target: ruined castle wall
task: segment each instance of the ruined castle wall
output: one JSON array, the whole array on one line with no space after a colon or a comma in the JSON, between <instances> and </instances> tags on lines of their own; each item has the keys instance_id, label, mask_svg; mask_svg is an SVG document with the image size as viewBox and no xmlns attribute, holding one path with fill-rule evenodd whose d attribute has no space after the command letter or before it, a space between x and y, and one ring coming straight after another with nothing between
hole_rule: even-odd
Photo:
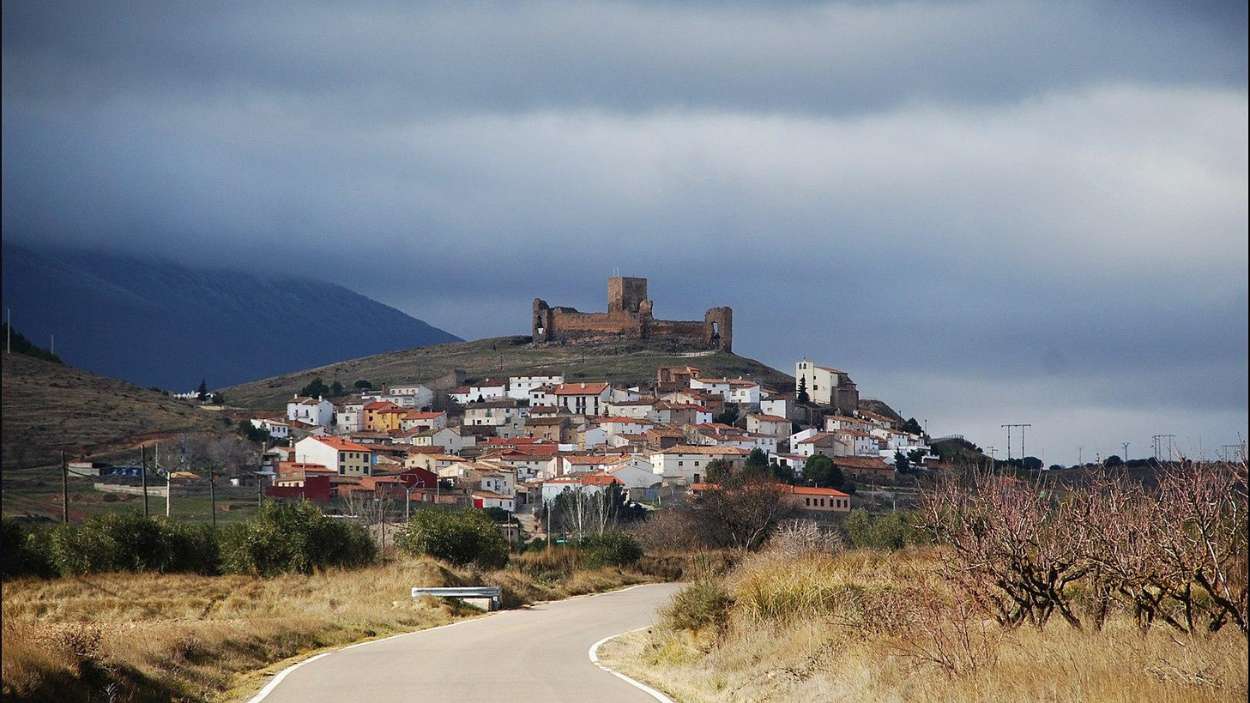
<instances>
[{"instance_id":1,"label":"ruined castle wall","mask_svg":"<svg viewBox=\"0 0 1250 703\"><path fill-rule=\"evenodd\" d=\"M704 336L704 323L699 321L652 320L650 324L650 329L652 338L665 337L685 337L701 343Z\"/></svg>"},{"instance_id":2,"label":"ruined castle wall","mask_svg":"<svg viewBox=\"0 0 1250 703\"><path fill-rule=\"evenodd\" d=\"M569 312L557 309L551 311L551 324L553 337L586 336L605 334L620 334L633 337L641 337L643 324L640 316L628 313L591 313Z\"/></svg>"}]
</instances>

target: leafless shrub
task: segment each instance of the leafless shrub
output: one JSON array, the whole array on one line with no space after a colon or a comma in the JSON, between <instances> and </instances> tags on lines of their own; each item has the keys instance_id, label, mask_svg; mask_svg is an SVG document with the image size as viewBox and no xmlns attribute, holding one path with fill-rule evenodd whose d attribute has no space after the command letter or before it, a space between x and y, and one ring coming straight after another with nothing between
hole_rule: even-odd
<instances>
[{"instance_id":1,"label":"leafless shrub","mask_svg":"<svg viewBox=\"0 0 1250 703\"><path fill-rule=\"evenodd\" d=\"M893 648L894 653L917 662L935 665L951 678L963 676L985 668L993 668L997 663L1002 644L1002 632L981 617L975 606L966 601L959 601L953 604L942 603L930 590L916 604L916 617L908 635L897 640Z\"/></svg>"},{"instance_id":2,"label":"leafless shrub","mask_svg":"<svg viewBox=\"0 0 1250 703\"><path fill-rule=\"evenodd\" d=\"M834 530L822 528L816 521L795 519L780 523L768 542L768 550L783 555L788 558L797 558L811 554L833 554L843 551L844 544L840 534Z\"/></svg>"},{"instance_id":3,"label":"leafless shrub","mask_svg":"<svg viewBox=\"0 0 1250 703\"><path fill-rule=\"evenodd\" d=\"M951 548L943 564L945 573L1001 624L1014 627L1027 622L1042 627L1055 612L1078 629L1082 623L1073 608L1068 586L1088 573L1074 538L1067 504L1055 500L1047 487L979 469L971 471L962 481L947 480L924 496L920 512L924 527Z\"/></svg>"},{"instance_id":4,"label":"leafless shrub","mask_svg":"<svg viewBox=\"0 0 1250 703\"><path fill-rule=\"evenodd\" d=\"M1188 634L1204 628L1213 633L1231 621L1244 635L1247 630L1247 512L1245 464L1204 464L1185 462L1162 469L1157 488L1151 490L1118 477L1099 480L1072 499L1082 554L1091 567L1097 590L1108 599L1116 598L1132 609L1142 630L1149 629L1157 620Z\"/></svg>"},{"instance_id":5,"label":"leafless shrub","mask_svg":"<svg viewBox=\"0 0 1250 703\"><path fill-rule=\"evenodd\" d=\"M1042 626L1055 611L1078 629L1083 623L1073 602L1078 582L1084 592L1089 621L1100 628L1112 608L1122 606L1132 612L1143 632L1159 621L1183 633L1214 632L1231 622L1245 636L1247 632L1247 465L1182 462L1160 468L1157 486L1148 487L1120 476L1107 476L1060 494L1048 487L977 470L960 481L948 481L924 497L921 513L927 529L950 548L944 563L945 574L961 585L969 596L1006 626L1027 622Z\"/></svg>"}]
</instances>

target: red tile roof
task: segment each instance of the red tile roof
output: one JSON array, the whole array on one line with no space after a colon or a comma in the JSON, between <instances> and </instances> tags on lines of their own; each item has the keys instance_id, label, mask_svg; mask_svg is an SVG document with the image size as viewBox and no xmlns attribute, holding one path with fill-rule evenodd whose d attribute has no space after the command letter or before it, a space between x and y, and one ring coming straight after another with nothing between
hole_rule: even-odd
<instances>
[{"instance_id":1,"label":"red tile roof","mask_svg":"<svg viewBox=\"0 0 1250 703\"><path fill-rule=\"evenodd\" d=\"M605 382L603 383L569 383L561 384L552 389L551 393L555 395L598 395L608 389L609 384Z\"/></svg>"}]
</instances>

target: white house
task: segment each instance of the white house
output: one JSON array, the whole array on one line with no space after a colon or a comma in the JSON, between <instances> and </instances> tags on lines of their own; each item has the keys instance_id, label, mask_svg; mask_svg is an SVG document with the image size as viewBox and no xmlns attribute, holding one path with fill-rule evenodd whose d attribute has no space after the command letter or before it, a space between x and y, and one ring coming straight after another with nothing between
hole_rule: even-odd
<instances>
[{"instance_id":1,"label":"white house","mask_svg":"<svg viewBox=\"0 0 1250 703\"><path fill-rule=\"evenodd\" d=\"M625 417L618 417L608 416L599 419L598 424L604 431L611 435L630 434L634 435L641 434L655 426L656 423L648 420Z\"/></svg>"},{"instance_id":2,"label":"white house","mask_svg":"<svg viewBox=\"0 0 1250 703\"><path fill-rule=\"evenodd\" d=\"M562 476L544 480L542 486L542 499L544 503L553 501L560 495L567 492L571 492L583 495L591 495L602 492L612 485L620 485L619 479L606 474L584 474L573 476Z\"/></svg>"},{"instance_id":3,"label":"white house","mask_svg":"<svg viewBox=\"0 0 1250 703\"><path fill-rule=\"evenodd\" d=\"M734 379L729 381L729 392L725 399L729 402L735 403L746 406L757 407L761 401L761 386L756 382L740 379Z\"/></svg>"},{"instance_id":4,"label":"white house","mask_svg":"<svg viewBox=\"0 0 1250 703\"><path fill-rule=\"evenodd\" d=\"M415 446L441 447L449 454L458 454L466 448L475 446L476 442L475 436L471 434L462 435L458 427L444 427L439 429L426 430L413 436L411 443Z\"/></svg>"},{"instance_id":5,"label":"white house","mask_svg":"<svg viewBox=\"0 0 1250 703\"><path fill-rule=\"evenodd\" d=\"M479 509L498 508L511 513L515 511L515 501L513 497L498 494L488 491L472 491L471 496L474 507Z\"/></svg>"},{"instance_id":6,"label":"white house","mask_svg":"<svg viewBox=\"0 0 1250 703\"><path fill-rule=\"evenodd\" d=\"M856 456L876 456L880 448L878 439L869 433L858 430L849 429L845 430L836 430L832 433L840 443L850 448L850 453Z\"/></svg>"},{"instance_id":7,"label":"white house","mask_svg":"<svg viewBox=\"0 0 1250 703\"><path fill-rule=\"evenodd\" d=\"M771 436L777 438L786 438L791 434L792 424L786 417L763 414L748 414L746 418L746 429L750 432Z\"/></svg>"},{"instance_id":8,"label":"white house","mask_svg":"<svg viewBox=\"0 0 1250 703\"><path fill-rule=\"evenodd\" d=\"M602 382L581 382L560 384L551 389L550 393L555 399L557 405L566 409L573 414L584 415L601 415L606 411L611 389L608 383Z\"/></svg>"},{"instance_id":9,"label":"white house","mask_svg":"<svg viewBox=\"0 0 1250 703\"><path fill-rule=\"evenodd\" d=\"M795 391L805 390L813 403L835 407L845 412L854 412L858 405L858 391L855 384L845 372L837 369L816 365L806 358L796 363L795 377L796 381Z\"/></svg>"},{"instance_id":10,"label":"white house","mask_svg":"<svg viewBox=\"0 0 1250 703\"><path fill-rule=\"evenodd\" d=\"M287 420L298 421L313 425L324 427L330 426L333 422L334 416L334 407L331 402L320 397L316 399L296 395L287 405Z\"/></svg>"},{"instance_id":11,"label":"white house","mask_svg":"<svg viewBox=\"0 0 1250 703\"><path fill-rule=\"evenodd\" d=\"M362 431L365 425L365 416L362 402L354 402L339 405L335 412L335 422L334 431L338 434L349 434Z\"/></svg>"},{"instance_id":12,"label":"white house","mask_svg":"<svg viewBox=\"0 0 1250 703\"><path fill-rule=\"evenodd\" d=\"M506 397L508 385L507 381L496 379L486 379L482 381L468 386L469 402L498 400Z\"/></svg>"},{"instance_id":13,"label":"white house","mask_svg":"<svg viewBox=\"0 0 1250 703\"><path fill-rule=\"evenodd\" d=\"M391 385L387 390L387 399L403 407L427 408L433 403L434 395L433 390L423 384Z\"/></svg>"},{"instance_id":14,"label":"white house","mask_svg":"<svg viewBox=\"0 0 1250 703\"><path fill-rule=\"evenodd\" d=\"M286 440L289 436L289 425L284 422L271 418L259 418L250 420L253 427L268 432L270 438L277 440Z\"/></svg>"},{"instance_id":15,"label":"white house","mask_svg":"<svg viewBox=\"0 0 1250 703\"><path fill-rule=\"evenodd\" d=\"M724 460L736 467L742 465L748 452L738 447L679 445L674 447L652 453L651 460L653 472L668 481L676 481L689 484L702 482L706 477L706 465L715 460Z\"/></svg>"},{"instance_id":16,"label":"white house","mask_svg":"<svg viewBox=\"0 0 1250 703\"><path fill-rule=\"evenodd\" d=\"M606 412L609 416L638 419L648 419L655 420L654 414L656 401L650 398L627 401L609 401Z\"/></svg>"},{"instance_id":17,"label":"white house","mask_svg":"<svg viewBox=\"0 0 1250 703\"><path fill-rule=\"evenodd\" d=\"M447 427L447 416L445 411L419 411L413 410L402 414L400 420L400 427L402 431L440 429Z\"/></svg>"},{"instance_id":18,"label":"white house","mask_svg":"<svg viewBox=\"0 0 1250 703\"><path fill-rule=\"evenodd\" d=\"M530 400L530 392L544 387L564 384L564 375L530 375L528 376L513 376L508 379L507 397L517 400Z\"/></svg>"},{"instance_id":19,"label":"white house","mask_svg":"<svg viewBox=\"0 0 1250 703\"><path fill-rule=\"evenodd\" d=\"M730 393L730 383L728 379L722 378L691 378L688 386L692 389L703 390L721 397L727 400Z\"/></svg>"},{"instance_id":20,"label":"white house","mask_svg":"<svg viewBox=\"0 0 1250 703\"><path fill-rule=\"evenodd\" d=\"M372 475L377 460L375 454L369 447L338 437L317 437L309 436L295 443L294 448L295 460L300 463L320 464L333 470L339 475L350 476Z\"/></svg>"},{"instance_id":21,"label":"white house","mask_svg":"<svg viewBox=\"0 0 1250 703\"><path fill-rule=\"evenodd\" d=\"M644 489L651 488L662 483L661 477L656 475L652 469L650 463L641 457L636 457L629 461L623 462L606 468L604 472L619 480L626 489Z\"/></svg>"},{"instance_id":22,"label":"white house","mask_svg":"<svg viewBox=\"0 0 1250 703\"><path fill-rule=\"evenodd\" d=\"M497 427L511 423L515 418L527 415L527 408L520 407L516 400L504 399L495 401L477 402L470 402L465 407L463 425L492 426Z\"/></svg>"}]
</instances>

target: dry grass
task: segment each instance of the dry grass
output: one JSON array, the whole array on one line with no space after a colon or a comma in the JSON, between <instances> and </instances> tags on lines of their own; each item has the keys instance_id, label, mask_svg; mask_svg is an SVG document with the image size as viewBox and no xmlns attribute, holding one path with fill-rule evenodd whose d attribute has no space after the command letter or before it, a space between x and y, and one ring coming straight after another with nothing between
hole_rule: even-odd
<instances>
[{"instance_id":1,"label":"dry grass","mask_svg":"<svg viewBox=\"0 0 1250 703\"><path fill-rule=\"evenodd\" d=\"M1229 627L1215 636L1180 639L1158 627L1143 637L1128 617L1116 616L1103 631L1077 631L1062 623L1005 631L966 608L935 572L932 550L894 553L853 552L837 555L809 554L798 558L764 554L747 560L723 582L733 601L725 629L690 632L662 626L615 641L602 652L610 665L659 686L684 703L755 701L1093 701L1097 702L1246 700L1247 690L1247 641Z\"/></svg>"},{"instance_id":2,"label":"dry grass","mask_svg":"<svg viewBox=\"0 0 1250 703\"><path fill-rule=\"evenodd\" d=\"M428 559L412 559L368 569L266 579L238 576L208 577L185 575L113 574L45 581L26 579L3 583L3 686L5 699L57 701L96 698L113 700L233 700L255 691L265 676L289 658L367 638L437 626L479 612L433 599L412 600L409 587L491 583L504 587L506 606L604 590L651 579L643 573L610 569L571 572L549 579L536 579L517 567L483 574L452 568Z\"/></svg>"}]
</instances>

